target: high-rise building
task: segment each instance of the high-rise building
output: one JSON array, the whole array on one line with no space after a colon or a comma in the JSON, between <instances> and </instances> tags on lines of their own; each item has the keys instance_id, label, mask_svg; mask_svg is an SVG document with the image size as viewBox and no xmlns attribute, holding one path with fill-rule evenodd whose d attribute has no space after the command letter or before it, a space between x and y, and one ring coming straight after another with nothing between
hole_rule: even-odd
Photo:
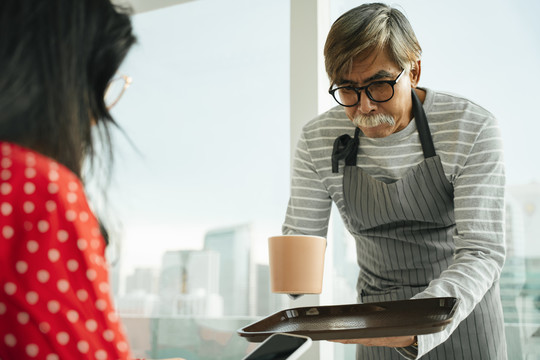
<instances>
[{"instance_id":1,"label":"high-rise building","mask_svg":"<svg viewBox=\"0 0 540 360\"><path fill-rule=\"evenodd\" d=\"M183 250L181 251L166 251L163 256L159 280L159 311L161 315L188 315L219 316L223 315L223 305L218 294L218 287L220 255L213 251L205 251Z\"/></svg>"},{"instance_id":2,"label":"high-rise building","mask_svg":"<svg viewBox=\"0 0 540 360\"><path fill-rule=\"evenodd\" d=\"M117 309L121 315L126 315L149 316L154 315L157 309L158 300L157 291L157 270L150 268L136 268L133 273L126 277L126 292L117 296Z\"/></svg>"},{"instance_id":3,"label":"high-rise building","mask_svg":"<svg viewBox=\"0 0 540 360\"><path fill-rule=\"evenodd\" d=\"M157 273L155 269L151 268L135 268L134 272L126 277L126 294L134 293L138 293L157 294Z\"/></svg>"},{"instance_id":4,"label":"high-rise building","mask_svg":"<svg viewBox=\"0 0 540 360\"><path fill-rule=\"evenodd\" d=\"M533 354L538 354L540 350L540 229L540 183L531 183L529 184L509 187L507 193L506 235L507 245L507 259L501 275L501 296L505 313L506 332L509 345L509 358L528 358ZM513 347L516 353L511 353Z\"/></svg>"},{"instance_id":5,"label":"high-rise building","mask_svg":"<svg viewBox=\"0 0 540 360\"><path fill-rule=\"evenodd\" d=\"M256 315L259 316L269 316L268 315L279 311L287 307L287 296L283 294L275 294L271 292L270 281L270 269L268 264L256 264L256 278L255 282L256 292Z\"/></svg>"},{"instance_id":6,"label":"high-rise building","mask_svg":"<svg viewBox=\"0 0 540 360\"><path fill-rule=\"evenodd\" d=\"M252 308L253 302L250 301L250 282L253 281L250 270L251 266L251 233L249 224L237 226L209 231L205 236L204 241L204 250L208 251L212 251L219 254L219 293L223 300L224 315L230 315L234 316L243 315L249 315L253 314Z\"/></svg>"}]
</instances>

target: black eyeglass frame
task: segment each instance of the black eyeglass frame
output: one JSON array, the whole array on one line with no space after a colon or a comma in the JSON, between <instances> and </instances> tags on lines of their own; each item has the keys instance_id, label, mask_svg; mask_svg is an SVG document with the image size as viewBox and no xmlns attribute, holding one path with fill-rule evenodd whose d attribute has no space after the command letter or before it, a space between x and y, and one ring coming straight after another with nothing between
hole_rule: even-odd
<instances>
[{"instance_id":1,"label":"black eyeglass frame","mask_svg":"<svg viewBox=\"0 0 540 360\"><path fill-rule=\"evenodd\" d=\"M388 101L392 99L395 93L395 89L394 88L395 84L399 81L403 74L405 70L404 68L400 73L395 80L382 80L374 81L367 85L361 87L357 87L349 85L345 86L341 86L334 88L330 88L328 92L329 92L337 103L342 106L347 107L353 107L357 105L360 101L361 95L361 91L364 90L366 94L371 101L379 103L383 103ZM390 85L392 89L392 95L386 100L375 100L372 96L368 89L368 88L374 84L379 84L381 83L385 83ZM353 90L357 95L357 102L351 105L345 105L341 103L338 99L335 94L336 90L337 91L341 89Z\"/></svg>"}]
</instances>

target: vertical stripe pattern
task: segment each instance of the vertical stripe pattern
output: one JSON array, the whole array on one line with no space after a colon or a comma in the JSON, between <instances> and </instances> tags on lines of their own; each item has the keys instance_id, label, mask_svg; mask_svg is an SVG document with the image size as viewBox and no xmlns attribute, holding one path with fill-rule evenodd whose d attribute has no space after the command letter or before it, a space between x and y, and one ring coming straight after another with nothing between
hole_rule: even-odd
<instances>
[{"instance_id":1,"label":"vertical stripe pattern","mask_svg":"<svg viewBox=\"0 0 540 360\"><path fill-rule=\"evenodd\" d=\"M496 119L486 110L465 98L426 89L426 97L423 104L437 156L425 159L414 120L403 130L383 138L360 137L356 168L345 167L342 160L338 165L338 173L332 173L331 157L334 139L344 134L354 135L355 127L340 107L333 108L307 123L302 132L293 161L290 198L282 231L286 234L310 234L326 236L332 203L336 206L347 229L355 238L360 272L358 283L358 300L366 302L444 296L458 297L461 301L452 322L443 332L418 336L418 357L425 359L507 359L498 281L505 257L504 230L504 164L500 131ZM369 348L358 347L362 359L381 359L416 358L402 349Z\"/></svg>"}]
</instances>

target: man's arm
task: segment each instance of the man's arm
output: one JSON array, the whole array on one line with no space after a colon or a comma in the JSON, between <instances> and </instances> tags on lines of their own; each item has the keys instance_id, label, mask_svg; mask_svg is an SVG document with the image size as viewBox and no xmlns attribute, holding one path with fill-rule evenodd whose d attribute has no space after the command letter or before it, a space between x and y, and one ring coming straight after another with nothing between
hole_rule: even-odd
<instances>
[{"instance_id":1,"label":"man's arm","mask_svg":"<svg viewBox=\"0 0 540 360\"><path fill-rule=\"evenodd\" d=\"M303 133L298 142L293 163L293 167L291 181L291 192L285 220L282 229L283 234L303 234L316 235L326 237L331 207L331 200L327 190L320 178L313 163L306 138Z\"/></svg>"},{"instance_id":2,"label":"man's arm","mask_svg":"<svg viewBox=\"0 0 540 360\"><path fill-rule=\"evenodd\" d=\"M446 340L462 321L471 313L487 292L499 278L505 259L504 224L504 201L505 177L502 144L499 128L494 117L489 117L480 131L462 168L454 180L454 206L456 226L454 237L455 248L454 263L437 278L430 282L427 289L413 298L419 298L452 296L461 300L454 317L454 321L442 332L430 335L418 336L418 355L421 356Z\"/></svg>"}]
</instances>

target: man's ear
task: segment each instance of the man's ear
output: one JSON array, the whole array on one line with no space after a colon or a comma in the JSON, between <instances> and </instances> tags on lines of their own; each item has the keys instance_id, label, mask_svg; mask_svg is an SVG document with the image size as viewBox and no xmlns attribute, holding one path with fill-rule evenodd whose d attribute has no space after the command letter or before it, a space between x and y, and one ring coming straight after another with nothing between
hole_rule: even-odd
<instances>
[{"instance_id":1,"label":"man's ear","mask_svg":"<svg viewBox=\"0 0 540 360\"><path fill-rule=\"evenodd\" d=\"M415 62L412 65L409 73L411 85L412 88L416 88L419 82L421 73L421 61L420 59Z\"/></svg>"}]
</instances>

